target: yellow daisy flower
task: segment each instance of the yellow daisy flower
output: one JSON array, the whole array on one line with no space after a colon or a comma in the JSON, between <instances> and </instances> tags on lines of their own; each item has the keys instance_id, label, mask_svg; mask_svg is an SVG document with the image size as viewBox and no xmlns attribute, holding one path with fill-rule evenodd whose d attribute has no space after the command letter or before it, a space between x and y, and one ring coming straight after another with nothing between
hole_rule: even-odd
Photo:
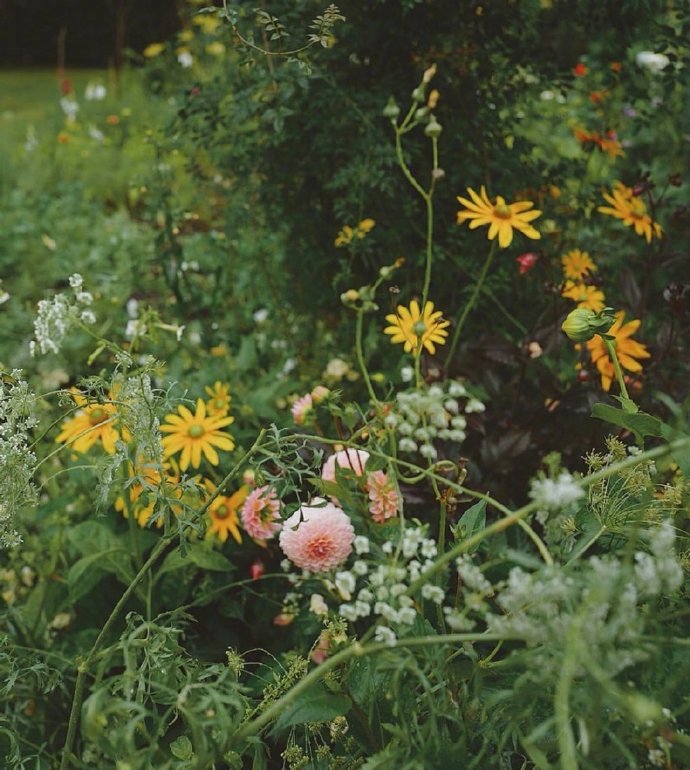
<instances>
[{"instance_id":1,"label":"yellow daisy flower","mask_svg":"<svg viewBox=\"0 0 690 770\"><path fill-rule=\"evenodd\" d=\"M645 204L642 199L634 195L632 189L616 182L611 195L604 193L603 197L612 206L601 206L597 208L599 212L612 216L621 220L624 225L634 227L636 234L644 236L649 244L653 236L659 238L663 231L661 225L653 221L646 208Z\"/></svg>"},{"instance_id":2,"label":"yellow daisy flower","mask_svg":"<svg viewBox=\"0 0 690 770\"><path fill-rule=\"evenodd\" d=\"M62 424L61 431L55 440L59 443L71 444L71 448L78 453L85 453L95 444L100 441L108 454L114 454L116 450L116 443L120 438L120 433L114 426L117 414L115 405L110 401L103 403L88 403L87 399L76 389L72 389L72 397L79 408L74 417L65 420ZM123 435L123 440L129 440L129 435ZM113 398L111 393L108 398Z\"/></svg>"},{"instance_id":3,"label":"yellow daisy flower","mask_svg":"<svg viewBox=\"0 0 690 770\"><path fill-rule=\"evenodd\" d=\"M391 325L383 329L385 333L391 335L391 343L404 343L404 352L413 352L416 356L420 351L420 343L431 355L435 353L435 344L445 344L448 333L446 329L451 323L442 319L442 311L434 311L434 306L432 302L427 301L422 312L417 301L412 299L409 309L401 305L397 306L397 314L390 314L385 317Z\"/></svg>"},{"instance_id":4,"label":"yellow daisy flower","mask_svg":"<svg viewBox=\"0 0 690 770\"><path fill-rule=\"evenodd\" d=\"M590 256L588 252L577 249L573 249L562 256L561 261L565 278L575 281L580 281L588 274L596 273L597 268Z\"/></svg>"},{"instance_id":5,"label":"yellow daisy flower","mask_svg":"<svg viewBox=\"0 0 690 770\"><path fill-rule=\"evenodd\" d=\"M229 411L231 398L229 392L229 385L216 381L212 387L205 386L205 391L210 397L206 402L207 411L210 416L225 417Z\"/></svg>"},{"instance_id":6,"label":"yellow daisy flower","mask_svg":"<svg viewBox=\"0 0 690 770\"><path fill-rule=\"evenodd\" d=\"M200 467L202 453L211 464L218 465L219 457L214 447L228 451L233 450L235 445L232 437L221 429L235 421L233 416L220 417L208 416L206 405L200 397L197 401L195 414L182 404L178 408L178 414L170 414L165 417L167 424L161 425L161 431L170 434L162 439L163 453L166 458L180 452L180 469L185 472L190 464L195 468Z\"/></svg>"},{"instance_id":7,"label":"yellow daisy flower","mask_svg":"<svg viewBox=\"0 0 690 770\"><path fill-rule=\"evenodd\" d=\"M578 307L589 309L597 313L605 307L605 296L603 292L599 287L572 281L566 281L562 291L562 296L570 299L578 303Z\"/></svg>"},{"instance_id":8,"label":"yellow daisy flower","mask_svg":"<svg viewBox=\"0 0 690 770\"><path fill-rule=\"evenodd\" d=\"M622 368L632 372L640 372L643 368L638 359L650 358L650 354L646 346L630 338L640 328L641 320L633 320L623 324L624 312L620 311L616 315L616 321L607 334L615 338L614 343L618 359ZM604 341L601 336L597 335L586 343L592 361L600 373L603 390L608 391L615 377L614 365L610 358Z\"/></svg>"},{"instance_id":9,"label":"yellow daisy flower","mask_svg":"<svg viewBox=\"0 0 690 770\"><path fill-rule=\"evenodd\" d=\"M251 489L249 485L244 485L230 496L219 495L213 502L207 512L210 522L206 535L210 537L217 536L222 543L226 542L230 533L237 543L241 543L242 539L239 527L239 516L238 511L244 502ZM205 483L210 492L214 492L217 486L208 479Z\"/></svg>"},{"instance_id":10,"label":"yellow daisy flower","mask_svg":"<svg viewBox=\"0 0 690 770\"><path fill-rule=\"evenodd\" d=\"M542 235L529 223L540 216L542 212L536 209L530 210L534 204L530 201L523 201L507 204L502 196L497 196L495 205L491 202L483 185L479 195L469 187L468 190L471 200L457 196L457 200L466 208L458 212L457 219L459 225L469 219L469 228L473 229L485 225L489 226L488 239L493 240L497 235L500 248L506 248L511 244L513 237L513 228L532 239L540 239Z\"/></svg>"}]
</instances>

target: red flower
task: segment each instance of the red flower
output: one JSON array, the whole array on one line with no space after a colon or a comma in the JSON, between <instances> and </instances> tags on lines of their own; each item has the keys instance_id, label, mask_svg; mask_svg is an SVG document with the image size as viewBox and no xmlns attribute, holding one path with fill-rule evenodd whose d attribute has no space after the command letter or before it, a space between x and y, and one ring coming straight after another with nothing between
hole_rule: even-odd
<instances>
[{"instance_id":1,"label":"red flower","mask_svg":"<svg viewBox=\"0 0 690 770\"><path fill-rule=\"evenodd\" d=\"M527 252L516 257L516 261L519 267L519 273L524 274L530 271L536 264L539 258L537 254L531 252Z\"/></svg>"},{"instance_id":2,"label":"red flower","mask_svg":"<svg viewBox=\"0 0 690 770\"><path fill-rule=\"evenodd\" d=\"M572 70L573 74L577 77L581 77L587 74L588 70L587 66L583 62L579 62Z\"/></svg>"},{"instance_id":3,"label":"red flower","mask_svg":"<svg viewBox=\"0 0 690 770\"><path fill-rule=\"evenodd\" d=\"M264 575L265 571L265 565L259 560L258 560L251 564L250 573L253 580L258 580Z\"/></svg>"}]
</instances>

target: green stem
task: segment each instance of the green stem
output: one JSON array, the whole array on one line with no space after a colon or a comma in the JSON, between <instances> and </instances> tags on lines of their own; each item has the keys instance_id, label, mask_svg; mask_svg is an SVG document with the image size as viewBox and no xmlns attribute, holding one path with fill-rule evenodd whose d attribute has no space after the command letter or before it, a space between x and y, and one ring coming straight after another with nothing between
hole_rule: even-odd
<instances>
[{"instance_id":1,"label":"green stem","mask_svg":"<svg viewBox=\"0 0 690 770\"><path fill-rule=\"evenodd\" d=\"M576 618L568 630L564 657L562 661L554 698L554 711L557 728L557 736L560 753L562 770L578 770L575 741L570 724L570 714L569 699L572 682L577 670L578 654L581 639L580 634L581 619Z\"/></svg>"},{"instance_id":2,"label":"green stem","mask_svg":"<svg viewBox=\"0 0 690 770\"><path fill-rule=\"evenodd\" d=\"M72 747L74 740L79 719L79 713L83 699L86 680L91 665L105 638L127 602L147 573L163 553L170 543L174 535L170 535L163 538L157 543L149 557L122 595L110 614L86 658L79 661L78 666L78 672L68 724L68 729L59 770L66 770L70 767Z\"/></svg>"},{"instance_id":3,"label":"green stem","mask_svg":"<svg viewBox=\"0 0 690 770\"><path fill-rule=\"evenodd\" d=\"M330 657L311 671L286 693L259 715L239 728L232 740L233 746L242 740L261 731L302 693L335 668L352 658L376 654L394 649L386 643L374 643L364 646L359 641L355 641L348 647ZM470 642L499 641L510 637L494 634L469 634L448 634L400 639L396 641L395 648L414 647Z\"/></svg>"},{"instance_id":4,"label":"green stem","mask_svg":"<svg viewBox=\"0 0 690 770\"><path fill-rule=\"evenodd\" d=\"M86 682L86 678L101 646L107 635L135 590L175 537L175 532L162 537L154 547L148 559L142 566L114 607L85 659L78 660L78 672L68 724L68 729L59 770L68 770L72 761L72 748L76 734ZM198 513L200 519L216 497L221 494L225 486L237 473L246 460L258 450L266 431L262 429L253 445L223 479L213 494Z\"/></svg>"},{"instance_id":5,"label":"green stem","mask_svg":"<svg viewBox=\"0 0 690 770\"><path fill-rule=\"evenodd\" d=\"M447 360L449 363L453 357L460 338L460 334L468 316L475 304L481 290L496 251L497 241L495 238L492 243L483 267L475 286L472 294L468 302L465 306L456 326L448 353Z\"/></svg>"},{"instance_id":6,"label":"green stem","mask_svg":"<svg viewBox=\"0 0 690 770\"><path fill-rule=\"evenodd\" d=\"M630 399L624 379L624 377L616 351L615 344L605 336L601 335L605 344L610 358L613 364L616 376L620 389L622 397L629 400Z\"/></svg>"},{"instance_id":7,"label":"green stem","mask_svg":"<svg viewBox=\"0 0 690 770\"><path fill-rule=\"evenodd\" d=\"M355 343L356 355L358 362L361 371L371 400L373 404L378 404L378 399L374 391L364 358L363 351L362 332L364 312L358 308L357 312L355 336Z\"/></svg>"}]
</instances>

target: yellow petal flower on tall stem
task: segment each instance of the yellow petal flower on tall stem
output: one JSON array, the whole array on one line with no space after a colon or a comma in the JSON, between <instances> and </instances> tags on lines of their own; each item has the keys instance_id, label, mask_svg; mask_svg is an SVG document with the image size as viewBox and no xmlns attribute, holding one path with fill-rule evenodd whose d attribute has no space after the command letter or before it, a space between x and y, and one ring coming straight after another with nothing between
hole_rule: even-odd
<instances>
[{"instance_id":1,"label":"yellow petal flower on tall stem","mask_svg":"<svg viewBox=\"0 0 690 770\"><path fill-rule=\"evenodd\" d=\"M634 195L633 190L620 183L616 183L611 195L604 193L603 197L612 206L599 206L597 211L617 218L622 221L624 225L634 227L636 234L644 237L649 244L653 237L661 237L663 230L659 223L654 222L641 198Z\"/></svg>"},{"instance_id":2,"label":"yellow petal flower on tall stem","mask_svg":"<svg viewBox=\"0 0 690 770\"><path fill-rule=\"evenodd\" d=\"M570 281L566 281L562 291L562 296L570 299L578 303L578 307L590 309L595 312L600 312L605 306L605 297L604 293L599 287L578 282Z\"/></svg>"},{"instance_id":3,"label":"yellow petal flower on tall stem","mask_svg":"<svg viewBox=\"0 0 690 770\"><path fill-rule=\"evenodd\" d=\"M595 273L597 268L594 262L591 258L588 252L577 249L573 249L562 256L561 260L564 276L573 281L581 281L586 275Z\"/></svg>"},{"instance_id":4,"label":"yellow petal flower on tall stem","mask_svg":"<svg viewBox=\"0 0 690 770\"><path fill-rule=\"evenodd\" d=\"M242 539L239 527L239 510L252 488L247 485L243 485L230 496L220 495L211 503L207 512L210 523L206 533L208 537L216 536L225 544L230 533L237 543L241 543ZM216 485L208 479L205 484L212 494L216 489Z\"/></svg>"},{"instance_id":5,"label":"yellow petal flower on tall stem","mask_svg":"<svg viewBox=\"0 0 690 770\"><path fill-rule=\"evenodd\" d=\"M448 334L446 329L451 323L442 319L442 311L434 311L433 302L427 301L421 313L418 301L412 300L408 309L400 304L397 308L397 313L387 315L386 319L391 325L385 328L384 332L391 336L391 343L403 343L405 352L411 352L417 355L420 350L420 345L433 355L436 349L435 344L444 345Z\"/></svg>"},{"instance_id":6,"label":"yellow petal flower on tall stem","mask_svg":"<svg viewBox=\"0 0 690 770\"><path fill-rule=\"evenodd\" d=\"M229 392L229 385L216 381L212 387L205 386L205 392L208 394L209 398L206 402L207 411L210 416L217 417L224 417L229 413L231 398Z\"/></svg>"},{"instance_id":7,"label":"yellow petal flower on tall stem","mask_svg":"<svg viewBox=\"0 0 690 770\"><path fill-rule=\"evenodd\" d=\"M233 450L235 445L231 436L221 429L234 422L234 417L230 416L221 417L208 415L206 405L203 400L198 398L195 414L182 404L178 408L178 414L169 414L164 418L167 424L161 425L161 432L170 434L162 438L163 456L167 458L180 452L180 469L185 472L190 464L195 468L200 467L202 455L213 465L219 465L219 457L214 447L227 451Z\"/></svg>"},{"instance_id":8,"label":"yellow petal flower on tall stem","mask_svg":"<svg viewBox=\"0 0 690 770\"><path fill-rule=\"evenodd\" d=\"M641 372L643 367L639 360L649 358L650 354L645 345L632 339L632 335L638 330L641 324L641 320L632 320L624 324L624 312L616 312L616 321L607 334L612 337L618 359L622 369L632 372ZM615 377L615 370L613 362L609 356L605 342L601 336L597 335L586 343L592 361L595 365L600 375L603 389L608 392Z\"/></svg>"},{"instance_id":9,"label":"yellow petal flower on tall stem","mask_svg":"<svg viewBox=\"0 0 690 770\"><path fill-rule=\"evenodd\" d=\"M80 408L73 417L63 421L60 433L55 440L60 443L70 444L72 449L78 453L85 453L100 441L104 449L109 454L114 454L116 450L116 443L120 438L120 433L115 426L117 412L115 404L110 401L102 403L90 403L77 389L72 389L72 398ZM123 439L128 440L129 436L124 434Z\"/></svg>"},{"instance_id":10,"label":"yellow petal flower on tall stem","mask_svg":"<svg viewBox=\"0 0 690 770\"><path fill-rule=\"evenodd\" d=\"M457 219L459 224L469 220L470 230L483 226L489 226L488 238L493 241L498 235L498 243L501 248L507 248L512 242L514 229L531 239L540 239L541 235L530 223L541 215L541 211L534 209L532 201L520 201L508 204L502 196L497 196L495 205L489 198L483 185L478 195L472 188L467 188L471 200L458 196L457 200L466 208L458 212Z\"/></svg>"}]
</instances>

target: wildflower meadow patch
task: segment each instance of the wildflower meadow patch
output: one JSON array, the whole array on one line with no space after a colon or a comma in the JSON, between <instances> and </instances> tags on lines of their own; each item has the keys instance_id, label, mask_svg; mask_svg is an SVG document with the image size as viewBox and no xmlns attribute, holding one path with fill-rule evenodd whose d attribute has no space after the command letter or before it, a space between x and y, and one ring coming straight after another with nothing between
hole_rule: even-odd
<instances>
[{"instance_id":1,"label":"wildflower meadow patch","mask_svg":"<svg viewBox=\"0 0 690 770\"><path fill-rule=\"evenodd\" d=\"M2 113L0 140L9 160L0 178L0 311L5 331L0 342L0 766L13 770L356 770L469 768L582 770L690 767L688 576L690 572L690 287L688 206L690 15L683 3L423 3L400 0L323 6L278 2L261 7L181 2L177 30L130 53L126 70L73 79L64 70L38 122L32 110Z\"/></svg>"}]
</instances>

